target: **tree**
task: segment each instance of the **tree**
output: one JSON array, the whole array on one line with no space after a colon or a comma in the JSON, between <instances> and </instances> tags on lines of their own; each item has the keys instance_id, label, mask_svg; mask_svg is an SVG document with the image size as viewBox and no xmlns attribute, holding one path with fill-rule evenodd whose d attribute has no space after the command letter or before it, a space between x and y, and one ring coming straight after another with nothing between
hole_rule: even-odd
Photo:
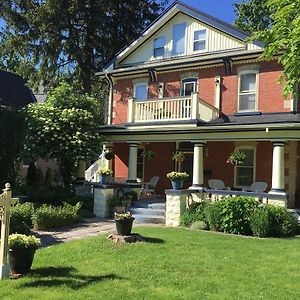
<instances>
[{"instance_id":1,"label":"tree","mask_svg":"<svg viewBox=\"0 0 300 300\"><path fill-rule=\"evenodd\" d=\"M6 182L14 184L17 175L18 163L18 159L23 146L24 128L25 128L23 115L18 112L17 108L7 107L0 107L0 172L0 186L3 187Z\"/></svg>"},{"instance_id":2,"label":"tree","mask_svg":"<svg viewBox=\"0 0 300 300\"><path fill-rule=\"evenodd\" d=\"M270 14L271 16L271 10L267 4L267 0L253 0L245 2L244 0L240 3L234 3L235 11L237 18L234 22L234 25L243 30L252 33L259 30L263 30L269 28L271 24Z\"/></svg>"},{"instance_id":3,"label":"tree","mask_svg":"<svg viewBox=\"0 0 300 300\"><path fill-rule=\"evenodd\" d=\"M77 76L84 92L90 93L95 74L109 59L143 30L150 22L154 20L167 1L145 0L134 1L128 0L9 0L0 2L0 15L5 21L7 25L3 31L0 38L2 54L2 65L9 67L9 61L13 61L15 67L21 75L28 75L32 84L42 81L45 86L54 86L62 77L67 78Z\"/></svg>"},{"instance_id":4,"label":"tree","mask_svg":"<svg viewBox=\"0 0 300 300\"><path fill-rule=\"evenodd\" d=\"M86 94L82 95L78 94L70 85L63 83L49 93L48 99L44 104L30 105L25 109L25 113L27 125L23 157L34 159L40 158L47 159L57 159L60 164L64 180L65 186L69 187L75 170L76 164L79 160L85 160L97 158L102 138L100 132L100 126L102 122L100 110L96 100L92 97Z\"/></svg>"},{"instance_id":5,"label":"tree","mask_svg":"<svg viewBox=\"0 0 300 300\"><path fill-rule=\"evenodd\" d=\"M276 58L283 65L284 71L281 80L285 80L284 94L286 95L290 93L294 94L300 81L300 62L299 58L300 48L300 13L299 15L300 0L267 0L267 6L272 12L271 17L272 21L272 25L271 27L254 33L253 39L258 39L265 42L264 55L267 59L272 59Z\"/></svg>"}]
</instances>

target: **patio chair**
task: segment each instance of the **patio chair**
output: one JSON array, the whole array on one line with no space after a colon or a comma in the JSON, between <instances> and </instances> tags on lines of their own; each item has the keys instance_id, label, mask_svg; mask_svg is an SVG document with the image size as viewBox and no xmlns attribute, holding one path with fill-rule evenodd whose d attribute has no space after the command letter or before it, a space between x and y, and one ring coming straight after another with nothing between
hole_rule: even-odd
<instances>
[{"instance_id":1,"label":"patio chair","mask_svg":"<svg viewBox=\"0 0 300 300\"><path fill-rule=\"evenodd\" d=\"M224 190L228 190L232 189L230 187L226 187L223 181L219 179L210 179L208 182L209 187L212 189Z\"/></svg>"},{"instance_id":2,"label":"patio chair","mask_svg":"<svg viewBox=\"0 0 300 300\"><path fill-rule=\"evenodd\" d=\"M157 176L153 176L150 180L149 182L145 182L142 187L140 192L140 196L145 195L154 195L156 194L155 191L156 186L159 180L159 177Z\"/></svg>"},{"instance_id":3,"label":"patio chair","mask_svg":"<svg viewBox=\"0 0 300 300\"><path fill-rule=\"evenodd\" d=\"M248 188L243 188L242 192L243 191L245 191L252 192L261 193L265 192L266 189L268 185L266 182L255 182Z\"/></svg>"}]
</instances>

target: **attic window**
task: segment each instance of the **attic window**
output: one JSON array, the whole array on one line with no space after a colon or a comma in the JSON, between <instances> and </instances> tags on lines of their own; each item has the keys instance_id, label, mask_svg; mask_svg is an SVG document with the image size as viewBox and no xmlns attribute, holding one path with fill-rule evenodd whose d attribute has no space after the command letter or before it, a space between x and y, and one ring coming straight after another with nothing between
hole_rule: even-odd
<instances>
[{"instance_id":1,"label":"attic window","mask_svg":"<svg viewBox=\"0 0 300 300\"><path fill-rule=\"evenodd\" d=\"M153 56L156 58L163 58L165 55L165 47L166 41L165 37L161 37L154 39L154 51Z\"/></svg>"},{"instance_id":2,"label":"attic window","mask_svg":"<svg viewBox=\"0 0 300 300\"><path fill-rule=\"evenodd\" d=\"M205 51L206 49L206 30L204 29L202 30L200 30L194 31L193 49L193 51Z\"/></svg>"},{"instance_id":3,"label":"attic window","mask_svg":"<svg viewBox=\"0 0 300 300\"><path fill-rule=\"evenodd\" d=\"M175 24L173 27L173 46L172 55L174 56L179 55L183 55L185 52L185 39L186 23L182 23L180 24Z\"/></svg>"}]
</instances>

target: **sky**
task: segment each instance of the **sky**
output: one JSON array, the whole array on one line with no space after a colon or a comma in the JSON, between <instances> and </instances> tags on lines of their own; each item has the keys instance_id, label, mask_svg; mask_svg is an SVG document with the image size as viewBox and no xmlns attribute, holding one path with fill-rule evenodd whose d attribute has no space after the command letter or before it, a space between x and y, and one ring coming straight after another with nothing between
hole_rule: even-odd
<instances>
[{"instance_id":1,"label":"sky","mask_svg":"<svg viewBox=\"0 0 300 300\"><path fill-rule=\"evenodd\" d=\"M238 3L242 1L243 0L181 0L181 1L194 7L208 14L227 22L231 24L233 24L233 22L235 18L236 17L234 12L233 3ZM0 26L3 25L3 21L0 18ZM170 0L169 2L170 4L174 1Z\"/></svg>"},{"instance_id":2,"label":"sky","mask_svg":"<svg viewBox=\"0 0 300 300\"><path fill-rule=\"evenodd\" d=\"M215 17L231 24L232 24L236 17L234 10L233 3L239 3L243 1L241 0L181 0L181 2L183 2L196 8L206 13ZM168 2L172 4L172 1Z\"/></svg>"}]
</instances>

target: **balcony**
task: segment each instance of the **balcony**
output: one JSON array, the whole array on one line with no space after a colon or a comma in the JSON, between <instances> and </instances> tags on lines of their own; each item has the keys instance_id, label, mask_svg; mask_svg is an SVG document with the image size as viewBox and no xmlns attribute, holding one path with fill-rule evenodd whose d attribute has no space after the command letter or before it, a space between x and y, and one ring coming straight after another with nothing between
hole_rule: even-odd
<instances>
[{"instance_id":1,"label":"balcony","mask_svg":"<svg viewBox=\"0 0 300 300\"><path fill-rule=\"evenodd\" d=\"M128 100L128 110L127 123L164 122L187 120L201 120L206 122L218 118L219 114L219 110L215 107L206 102L199 97L198 93L192 93L192 96L171 98L154 99L149 99L146 101L137 101L132 98Z\"/></svg>"}]
</instances>

